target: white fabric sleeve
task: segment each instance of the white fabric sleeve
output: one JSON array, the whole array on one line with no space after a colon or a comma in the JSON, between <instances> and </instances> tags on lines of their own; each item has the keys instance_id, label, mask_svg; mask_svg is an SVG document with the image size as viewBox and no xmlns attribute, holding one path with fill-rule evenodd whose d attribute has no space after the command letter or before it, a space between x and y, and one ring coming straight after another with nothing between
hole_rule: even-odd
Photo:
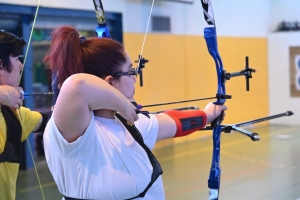
<instances>
[{"instance_id":1,"label":"white fabric sleeve","mask_svg":"<svg viewBox=\"0 0 300 200\"><path fill-rule=\"evenodd\" d=\"M44 135L44 143L46 148L59 152L63 157L70 158L78 158L84 156L89 153L92 149L93 146L91 144L95 141L94 136L95 138L94 129L95 129L94 124L94 114L92 114L91 122L90 123L83 135L73 142L70 143L64 139L57 127L54 119L52 114L52 116L49 121L46 127Z\"/></svg>"},{"instance_id":2,"label":"white fabric sleeve","mask_svg":"<svg viewBox=\"0 0 300 200\"><path fill-rule=\"evenodd\" d=\"M158 132L159 124L157 119L154 115L150 114L150 119L144 115L142 114L138 114L139 118L140 119L135 122L135 125L142 135L144 140L145 145L151 150L154 148L156 141Z\"/></svg>"}]
</instances>

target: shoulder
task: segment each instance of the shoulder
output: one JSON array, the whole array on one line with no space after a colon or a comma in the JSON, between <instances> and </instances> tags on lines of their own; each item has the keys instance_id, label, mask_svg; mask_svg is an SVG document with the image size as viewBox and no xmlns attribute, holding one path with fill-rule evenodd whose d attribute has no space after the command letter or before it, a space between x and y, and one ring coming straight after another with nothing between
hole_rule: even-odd
<instances>
[{"instance_id":1,"label":"shoulder","mask_svg":"<svg viewBox=\"0 0 300 200\"><path fill-rule=\"evenodd\" d=\"M17 116L18 114L21 119L22 120L23 120L23 116L26 117L30 116L28 117L33 118L42 118L42 116L39 112L30 110L29 108L23 107L21 106L18 112L18 109L17 112Z\"/></svg>"},{"instance_id":2,"label":"shoulder","mask_svg":"<svg viewBox=\"0 0 300 200\"><path fill-rule=\"evenodd\" d=\"M93 149L93 143L94 145L97 139L97 134L96 136L95 132L97 129L97 124L96 124L94 119L94 115L92 115L92 118L89 125L86 129L85 132L74 141L72 142L68 142L62 135L56 124L55 119L52 114L52 116L49 120L45 129L44 136L45 153L48 155L53 153L48 149L54 150L64 157L72 158L76 158L82 156L80 155L85 155Z\"/></svg>"},{"instance_id":3,"label":"shoulder","mask_svg":"<svg viewBox=\"0 0 300 200\"><path fill-rule=\"evenodd\" d=\"M36 127L41 121L42 120L42 116L39 112L35 111L32 111L28 108L24 107L20 107L20 109L16 110L16 114L18 117L20 121L22 128L22 141L24 141L28 136Z\"/></svg>"}]
</instances>

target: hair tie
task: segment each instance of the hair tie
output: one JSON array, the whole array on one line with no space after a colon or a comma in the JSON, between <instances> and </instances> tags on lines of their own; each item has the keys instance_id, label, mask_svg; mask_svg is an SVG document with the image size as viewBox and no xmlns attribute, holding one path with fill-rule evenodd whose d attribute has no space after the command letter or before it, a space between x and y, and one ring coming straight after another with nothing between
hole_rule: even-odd
<instances>
[{"instance_id":1,"label":"hair tie","mask_svg":"<svg viewBox=\"0 0 300 200\"><path fill-rule=\"evenodd\" d=\"M82 44L86 39L86 37L82 35L80 35L79 40L80 40L80 44Z\"/></svg>"}]
</instances>

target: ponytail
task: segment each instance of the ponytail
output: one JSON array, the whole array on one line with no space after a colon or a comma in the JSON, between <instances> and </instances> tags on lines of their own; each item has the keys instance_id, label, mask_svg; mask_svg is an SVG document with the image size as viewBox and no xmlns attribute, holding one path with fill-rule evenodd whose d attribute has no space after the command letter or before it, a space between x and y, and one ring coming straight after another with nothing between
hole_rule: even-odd
<instances>
[{"instance_id":1,"label":"ponytail","mask_svg":"<svg viewBox=\"0 0 300 200\"><path fill-rule=\"evenodd\" d=\"M52 43L50 48L43 61L48 65L51 70L57 72L58 78L59 83L63 83L70 75L78 73L83 73L84 71L83 66L81 42L80 44L79 34L76 29L70 26L63 26L56 29L51 33L52 39Z\"/></svg>"},{"instance_id":2,"label":"ponytail","mask_svg":"<svg viewBox=\"0 0 300 200\"><path fill-rule=\"evenodd\" d=\"M84 73L91 74L103 79L107 76L122 72L121 66L126 62L126 53L122 44L114 40L107 38L91 38L87 39L79 34L73 27L68 26L64 26L57 29L52 32L52 43L50 48L43 61L50 66L49 67L52 71L57 72L58 78L58 83L62 84L69 76L78 73Z\"/></svg>"}]
</instances>

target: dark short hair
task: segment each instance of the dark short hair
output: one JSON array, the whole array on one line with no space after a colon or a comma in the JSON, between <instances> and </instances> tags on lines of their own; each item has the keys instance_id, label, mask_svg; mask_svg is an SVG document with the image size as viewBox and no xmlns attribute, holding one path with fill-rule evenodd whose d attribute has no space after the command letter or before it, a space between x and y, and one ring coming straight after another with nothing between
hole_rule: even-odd
<instances>
[{"instance_id":1,"label":"dark short hair","mask_svg":"<svg viewBox=\"0 0 300 200\"><path fill-rule=\"evenodd\" d=\"M0 30L0 58L2 62L2 64L3 70L4 70L10 73L12 71L9 57L11 56L16 57L22 54L23 50L23 48L26 44L26 42L23 38L19 38L13 34L9 32L4 30Z\"/></svg>"}]
</instances>

